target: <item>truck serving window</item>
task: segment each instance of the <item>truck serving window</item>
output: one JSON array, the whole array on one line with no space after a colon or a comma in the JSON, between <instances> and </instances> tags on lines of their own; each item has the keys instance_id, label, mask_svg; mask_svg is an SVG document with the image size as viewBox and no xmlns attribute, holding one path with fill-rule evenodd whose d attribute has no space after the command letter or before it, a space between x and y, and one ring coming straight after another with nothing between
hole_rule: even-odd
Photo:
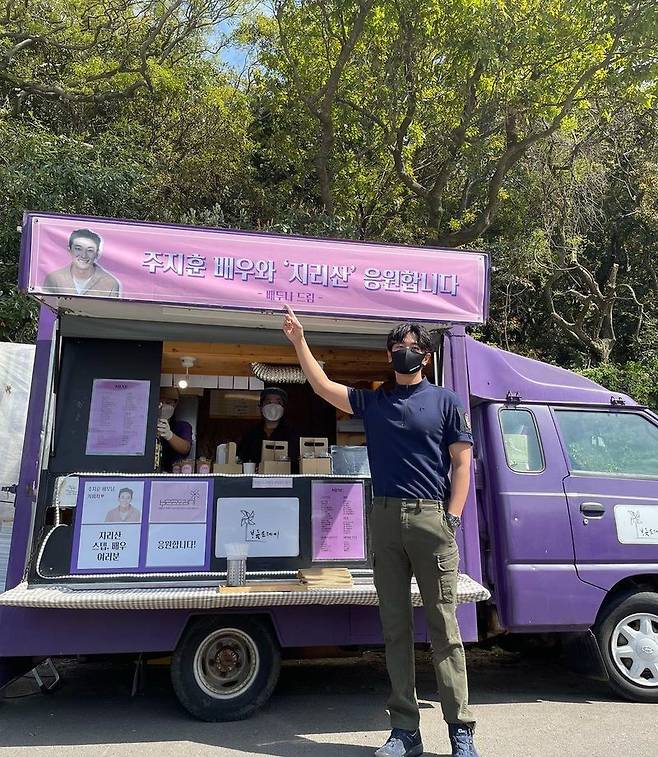
<instances>
[{"instance_id":1,"label":"truck serving window","mask_svg":"<svg viewBox=\"0 0 658 757\"><path fill-rule=\"evenodd\" d=\"M639 414L599 411L558 410L555 414L557 421L569 459L571 469L575 471L604 473L614 475L642 475L658 477L658 428Z\"/></svg>"},{"instance_id":2,"label":"truck serving window","mask_svg":"<svg viewBox=\"0 0 658 757\"><path fill-rule=\"evenodd\" d=\"M532 473L541 472L544 468L544 462L536 424L533 414L529 410L519 409L501 409L499 415L507 463L510 469L516 472Z\"/></svg>"}]
</instances>

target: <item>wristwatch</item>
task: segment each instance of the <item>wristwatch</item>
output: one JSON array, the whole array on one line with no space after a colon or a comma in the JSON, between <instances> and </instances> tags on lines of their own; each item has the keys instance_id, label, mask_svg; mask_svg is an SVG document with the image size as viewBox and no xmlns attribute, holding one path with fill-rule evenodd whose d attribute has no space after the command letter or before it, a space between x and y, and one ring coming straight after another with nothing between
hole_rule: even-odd
<instances>
[{"instance_id":1,"label":"wristwatch","mask_svg":"<svg viewBox=\"0 0 658 757\"><path fill-rule=\"evenodd\" d=\"M461 523L461 517L448 512L446 512L446 520L448 525L454 533L460 527Z\"/></svg>"}]
</instances>

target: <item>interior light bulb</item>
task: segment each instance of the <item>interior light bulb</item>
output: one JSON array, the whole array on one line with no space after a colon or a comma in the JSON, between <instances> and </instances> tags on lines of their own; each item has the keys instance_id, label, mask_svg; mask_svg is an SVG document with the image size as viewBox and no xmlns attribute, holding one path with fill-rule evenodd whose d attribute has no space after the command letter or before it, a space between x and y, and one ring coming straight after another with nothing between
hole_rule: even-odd
<instances>
[{"instance_id":1,"label":"interior light bulb","mask_svg":"<svg viewBox=\"0 0 658 757\"><path fill-rule=\"evenodd\" d=\"M178 382L178 387L181 389L186 389L188 386L188 382L185 378L181 378Z\"/></svg>"}]
</instances>

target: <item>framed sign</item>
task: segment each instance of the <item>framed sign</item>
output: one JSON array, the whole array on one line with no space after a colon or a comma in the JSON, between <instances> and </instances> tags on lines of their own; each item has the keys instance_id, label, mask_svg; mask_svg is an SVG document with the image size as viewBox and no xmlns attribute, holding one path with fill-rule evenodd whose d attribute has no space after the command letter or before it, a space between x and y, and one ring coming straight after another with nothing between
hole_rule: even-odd
<instances>
[{"instance_id":1,"label":"framed sign","mask_svg":"<svg viewBox=\"0 0 658 757\"><path fill-rule=\"evenodd\" d=\"M87 479L80 477L71 563L71 573L122 573L161 572L165 570L188 571L208 570L210 558L210 529L208 523L209 504L212 496L211 480L192 478L186 479L160 478L156 480L127 478L117 479Z\"/></svg>"},{"instance_id":2,"label":"framed sign","mask_svg":"<svg viewBox=\"0 0 658 757\"><path fill-rule=\"evenodd\" d=\"M329 482L313 481L311 491L312 549L312 561L360 561L366 559L365 528L365 510L364 487L362 482L345 482L337 481Z\"/></svg>"},{"instance_id":3,"label":"framed sign","mask_svg":"<svg viewBox=\"0 0 658 757\"><path fill-rule=\"evenodd\" d=\"M294 497L251 496L253 497L227 497L217 499L217 523L215 543L215 557L227 557L226 547L227 543L246 543L248 547L248 557L296 557L300 554L299 531L299 499Z\"/></svg>"},{"instance_id":4,"label":"framed sign","mask_svg":"<svg viewBox=\"0 0 658 757\"><path fill-rule=\"evenodd\" d=\"M140 549L142 541L142 526L144 519L144 504L145 482L133 480L82 480L79 490L73 555L72 572L115 572L137 570L140 563Z\"/></svg>"},{"instance_id":5,"label":"framed sign","mask_svg":"<svg viewBox=\"0 0 658 757\"><path fill-rule=\"evenodd\" d=\"M149 570L171 567L177 569L201 569L206 567L208 562L207 546L208 520L208 505L210 497L210 485L208 481L198 481L194 479L158 479L151 482L149 502L149 516L147 545L144 567Z\"/></svg>"}]
</instances>

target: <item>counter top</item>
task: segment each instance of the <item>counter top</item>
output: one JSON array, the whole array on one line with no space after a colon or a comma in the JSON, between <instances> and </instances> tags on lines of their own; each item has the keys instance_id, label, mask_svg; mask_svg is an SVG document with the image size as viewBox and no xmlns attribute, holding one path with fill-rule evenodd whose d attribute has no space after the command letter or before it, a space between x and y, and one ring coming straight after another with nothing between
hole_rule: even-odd
<instances>
[{"instance_id":1,"label":"counter top","mask_svg":"<svg viewBox=\"0 0 658 757\"><path fill-rule=\"evenodd\" d=\"M77 588L67 585L31 586L24 582L0 595L0 605L38 608L147 610L164 609L202 609L240 607L259 607L293 605L378 605L377 591L371 581L366 581L345 588L313 589L297 592L281 591L253 592L245 594L220 593L217 586L209 587L133 588ZM458 574L457 603L466 603L482 601L490 597L489 591L466 574ZM422 607L422 598L414 580L411 589L412 605Z\"/></svg>"}]
</instances>

